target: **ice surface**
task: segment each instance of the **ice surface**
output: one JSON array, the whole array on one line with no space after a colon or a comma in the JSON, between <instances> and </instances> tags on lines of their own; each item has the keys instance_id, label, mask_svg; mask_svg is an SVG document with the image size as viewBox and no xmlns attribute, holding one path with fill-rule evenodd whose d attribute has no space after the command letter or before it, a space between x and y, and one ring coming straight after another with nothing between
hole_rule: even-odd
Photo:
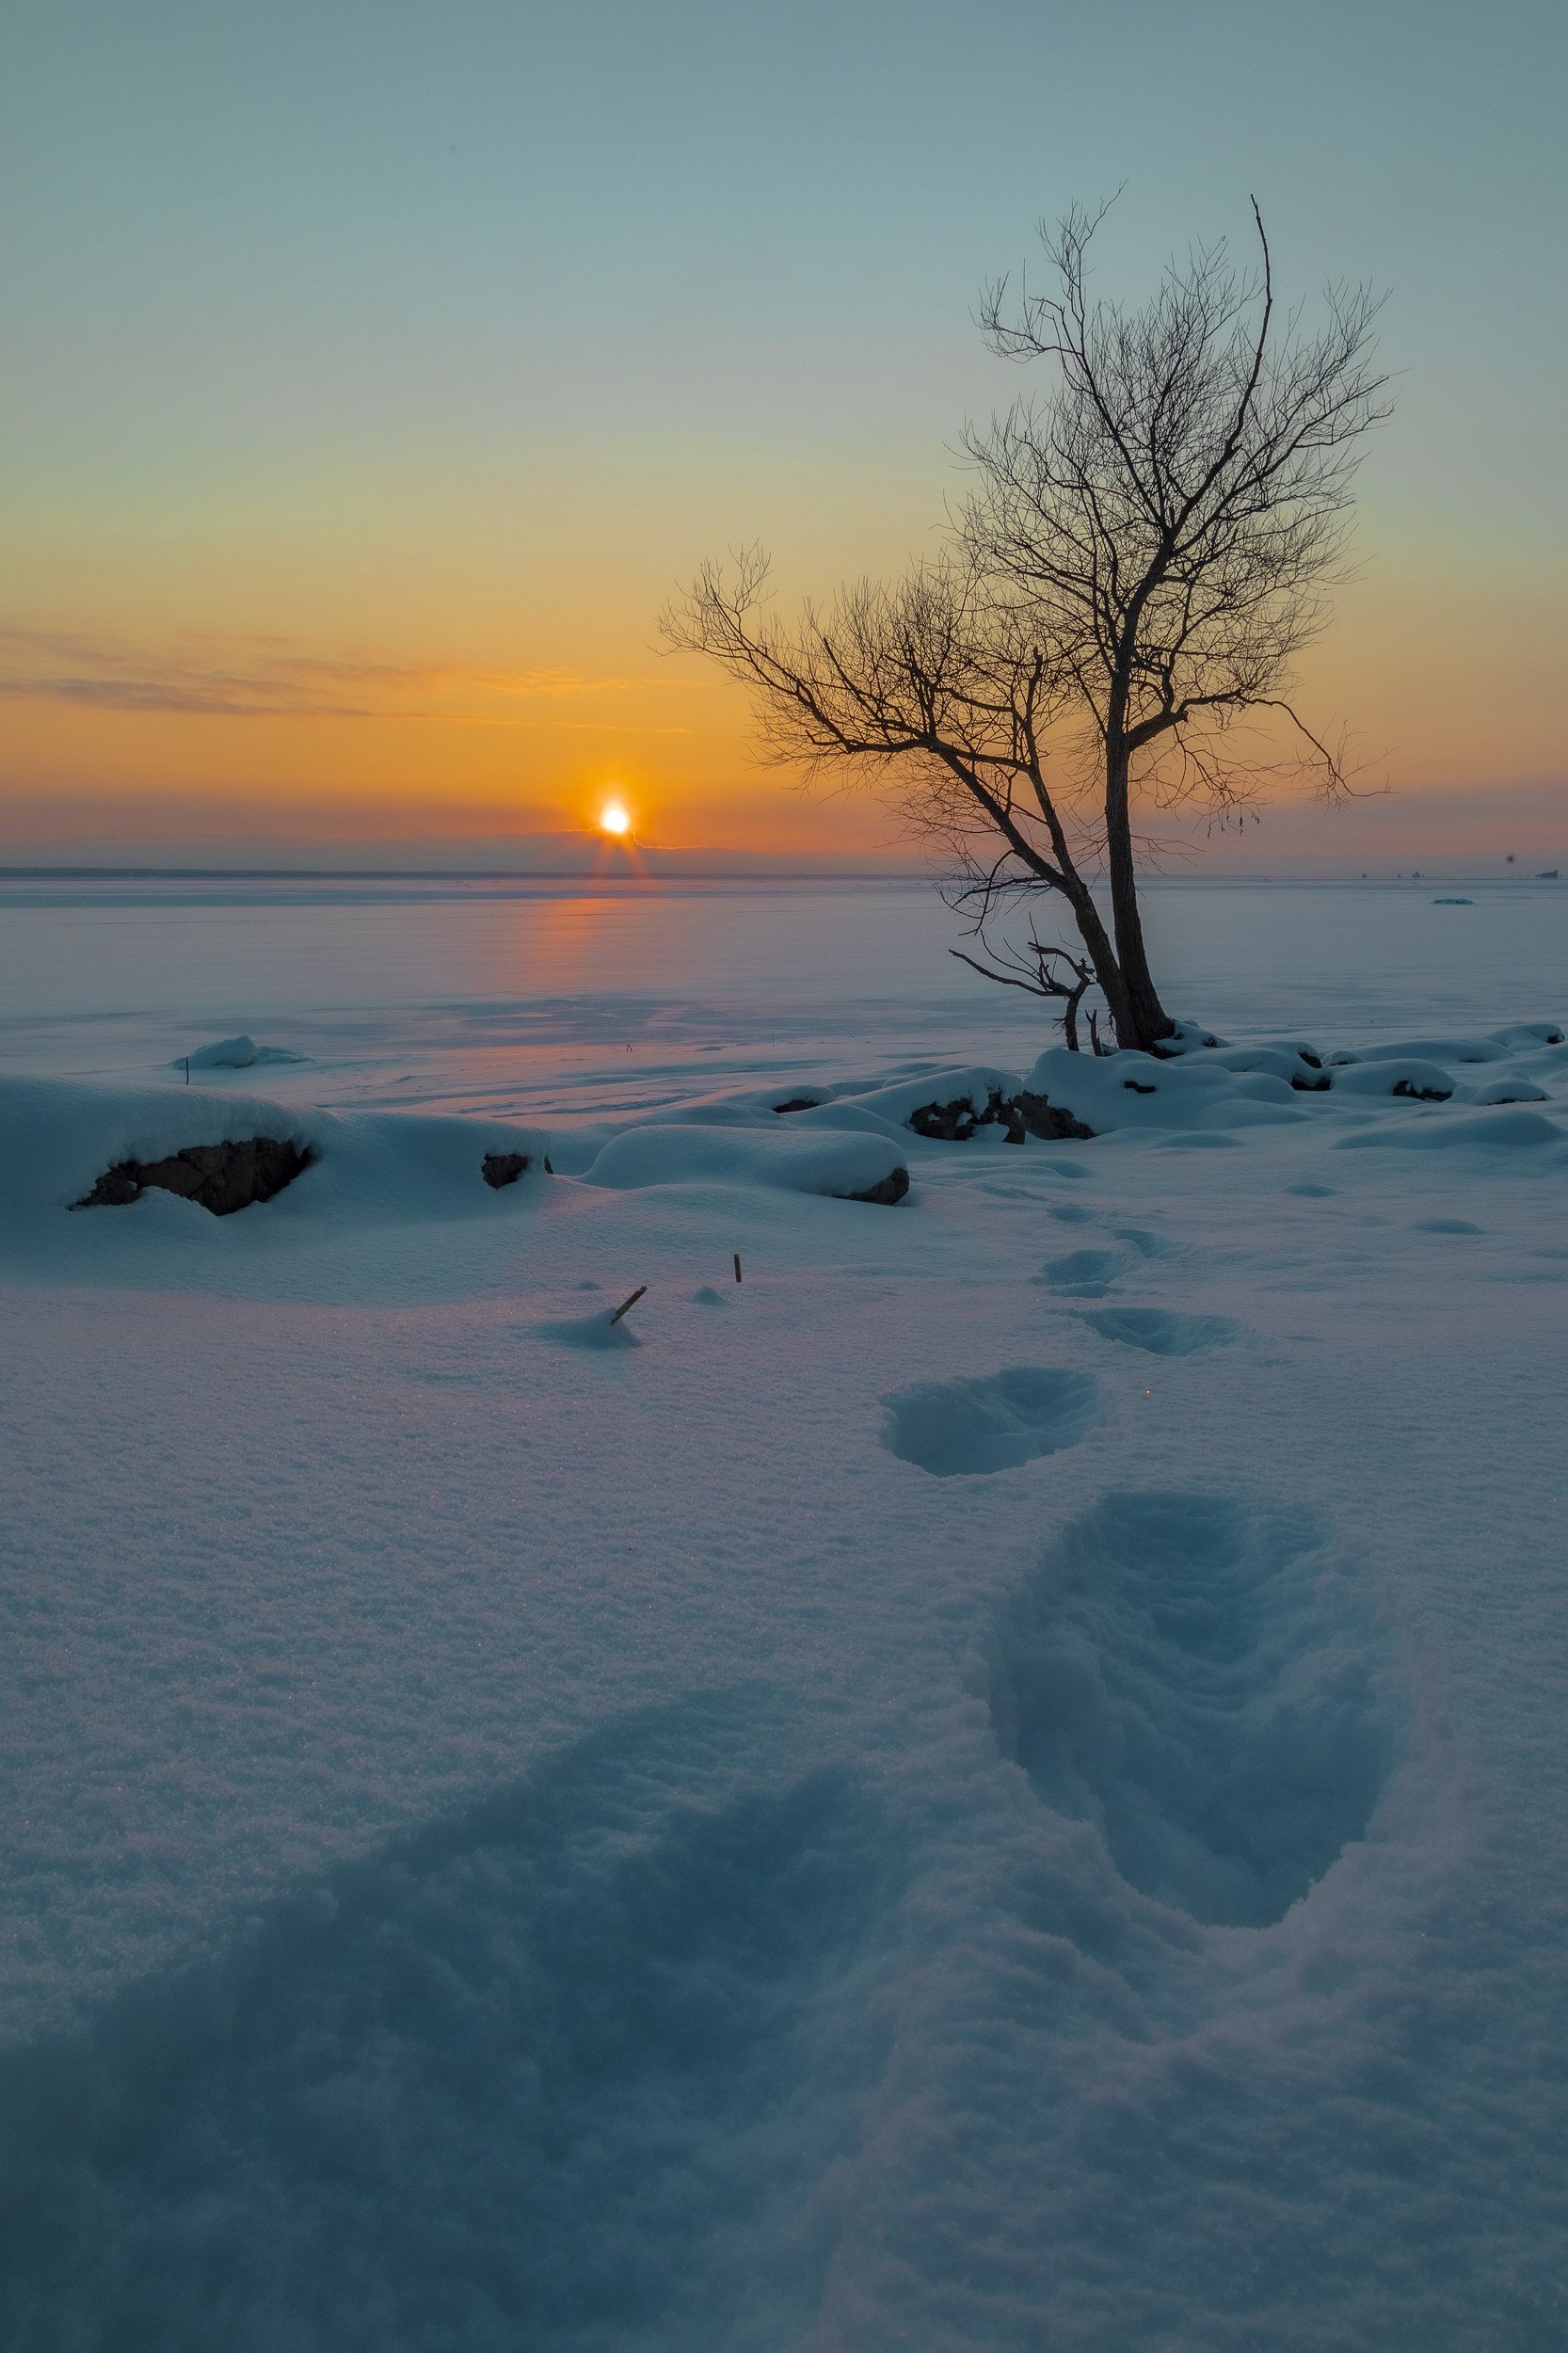
<instances>
[{"instance_id":1,"label":"ice surface","mask_svg":"<svg viewBox=\"0 0 1568 2353\"><path fill-rule=\"evenodd\" d=\"M943 995L939 939L910 893L620 904L603 917L626 987L599 988L607 943L587 901L242 898L12 907L12 1078L0 1086L0 1568L4 2043L0 2045L0 2344L392 2353L1553 2353L1564 2342L1561 2019L1568 2010L1568 1604L1561 1531L1568 1048L1560 1042L1563 897L1475 888L1456 972L1454 921L1416 894L1203 896L1176 998L1229 1039L1121 1092L1114 1061L1066 1071L1125 1114L1090 1143L924 1142L889 1114L970 1071L1027 1071L1048 1041L995 992ZM319 1157L282 1194L219 1221L168 1195L78 1216L67 1208L117 1158L258 1131L296 1135ZM906 1160L914 1186L895 1216L798 1187L857 1154ZM170 1059L241 1030L312 1058L196 1084ZM1340 1073L1442 1070L1448 1101L1342 1091ZM484 1183L488 1151L531 1156L518 1185ZM1540 1101L1489 1107L1480 1090L1527 1081Z\"/></svg>"}]
</instances>

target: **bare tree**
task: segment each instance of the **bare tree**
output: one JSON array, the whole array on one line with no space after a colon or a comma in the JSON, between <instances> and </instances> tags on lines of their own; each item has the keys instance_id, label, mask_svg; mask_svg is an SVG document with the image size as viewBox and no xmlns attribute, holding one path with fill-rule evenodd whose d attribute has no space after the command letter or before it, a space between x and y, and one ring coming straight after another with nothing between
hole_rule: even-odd
<instances>
[{"instance_id":1,"label":"bare tree","mask_svg":"<svg viewBox=\"0 0 1568 2353\"><path fill-rule=\"evenodd\" d=\"M1078 1014L1084 998L1096 978L1091 962L1058 945L1041 943L1032 923L1027 951L1018 952L1004 944L995 948L980 935L992 963L983 964L961 949L948 952L986 978L1062 1004L1060 1017L1067 1048L1079 1052ZM1088 1016L1092 1038L1096 1038L1094 1011Z\"/></svg>"},{"instance_id":2,"label":"bare tree","mask_svg":"<svg viewBox=\"0 0 1568 2353\"><path fill-rule=\"evenodd\" d=\"M705 565L688 595L662 616L661 629L672 644L704 652L753 691L762 747L774 758L815 771L873 772L911 831L934 840L958 870L948 892L979 935L999 904L1020 888L1041 888L1065 899L1121 1037L1132 1018L1112 944L1084 871L1079 813L1048 782L1045 739L1064 707L1060 673L1021 616L999 604L984 572L957 541L893 588L865 582L844 588L825 613L808 603L794 627L784 626L767 613L768 559L756 548L740 552L731 566Z\"/></svg>"},{"instance_id":3,"label":"bare tree","mask_svg":"<svg viewBox=\"0 0 1568 2353\"><path fill-rule=\"evenodd\" d=\"M1277 317L1269 248L1256 203L1260 267L1239 275L1221 244L1171 264L1156 296L1136 312L1090 299L1086 257L1100 216L1073 212L1046 244L1053 282L1043 296L1023 285L1011 312L1005 280L985 291L980 324L997 353L1054 367L1050 390L964 437L978 479L937 557L891 591L863 583L787 631L764 615L766 561L752 551L729 575L712 565L662 623L671 642L706 651L754 690L767 745L780 759L882 774L912 827L939 839L958 862L950 895L979 933L1014 893L1051 890L1066 900L1121 1046L1155 1049L1174 1030L1149 969L1138 904L1135 803L1166 808L1196 794L1220 817L1241 810L1280 761L1237 752L1239 722L1262 713L1288 726L1324 793L1347 789L1341 756L1304 726L1288 697L1292 661L1321 626L1341 565L1353 474L1364 433L1390 406L1371 352L1376 304L1367 290L1329 290L1326 323L1315 336ZM1113 939L1100 918L1088 880L1102 858L1110 884ZM1046 951L1032 968L1041 995L1051 969ZM987 977L1021 984L994 952Z\"/></svg>"}]
</instances>

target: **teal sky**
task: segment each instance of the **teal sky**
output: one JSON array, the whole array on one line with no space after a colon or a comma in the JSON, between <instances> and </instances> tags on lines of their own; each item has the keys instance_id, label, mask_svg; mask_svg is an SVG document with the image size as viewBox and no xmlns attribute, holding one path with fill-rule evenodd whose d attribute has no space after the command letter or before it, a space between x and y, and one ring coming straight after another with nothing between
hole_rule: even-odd
<instances>
[{"instance_id":1,"label":"teal sky","mask_svg":"<svg viewBox=\"0 0 1568 2353\"><path fill-rule=\"evenodd\" d=\"M1383 344L1402 398L1366 471L1361 544L1371 567L1314 673L1419 793L1499 783L1550 799L1563 775L1560 669L1568 326L1565 11L1543 6L541 6L13 4L0 96L8 362L0 401L0 618L9 751L0 774L24 840L102 821L178 826L182 794L285 830L341 772L350 800L392 799L417 832L511 807L559 824L612 768L643 776L671 837L772 839L779 789L747 772L739 713L723 689L660 672L650 620L669 584L714 546L760 533L792 586L899 563L939 516L959 424L1021 386L980 350L968 313L983 278L1028 259L1035 219L1126 187L1101 240L1106 288L1138 294L1175 247L1244 230L1256 193L1287 291L1311 297L1328 277L1370 278L1390 290ZM246 676L259 644L399 675L503 668L578 681L582 717L496 730L464 710L413 731L377 708L350 744L303 700L288 721L182 712L195 646ZM138 687L109 728L128 663Z\"/></svg>"}]
</instances>

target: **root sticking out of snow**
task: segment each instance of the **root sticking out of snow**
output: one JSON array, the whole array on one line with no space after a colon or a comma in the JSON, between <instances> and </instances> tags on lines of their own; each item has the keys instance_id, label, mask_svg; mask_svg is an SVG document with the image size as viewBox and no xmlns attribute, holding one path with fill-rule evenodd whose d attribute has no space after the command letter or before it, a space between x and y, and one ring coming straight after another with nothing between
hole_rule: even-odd
<instances>
[{"instance_id":1,"label":"root sticking out of snow","mask_svg":"<svg viewBox=\"0 0 1568 2353\"><path fill-rule=\"evenodd\" d=\"M1099 1417L1098 1385L1088 1374L1063 1369L1017 1368L982 1378L916 1385L884 1400L889 1413L883 1441L891 1452L936 1477L990 1473L1016 1466L1078 1443Z\"/></svg>"},{"instance_id":2,"label":"root sticking out of snow","mask_svg":"<svg viewBox=\"0 0 1568 2353\"><path fill-rule=\"evenodd\" d=\"M998 1742L1056 1812L1097 1823L1116 1869L1133 1888L1207 1926L1264 1927L1281 1918L1365 1832L1389 1773L1394 1733L1361 1596L1320 1557L1317 1530L1218 1496L1159 1492L1112 1495L1075 1526L1002 1616L994 1649L991 1705Z\"/></svg>"}]
</instances>

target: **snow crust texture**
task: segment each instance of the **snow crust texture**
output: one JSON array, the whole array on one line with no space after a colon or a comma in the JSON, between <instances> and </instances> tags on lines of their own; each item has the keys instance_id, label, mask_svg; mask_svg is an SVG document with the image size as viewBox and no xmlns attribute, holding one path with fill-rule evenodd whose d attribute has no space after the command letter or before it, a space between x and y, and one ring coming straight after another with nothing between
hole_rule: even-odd
<instances>
[{"instance_id":1,"label":"snow crust texture","mask_svg":"<svg viewBox=\"0 0 1568 2353\"><path fill-rule=\"evenodd\" d=\"M626 1042L572 1088L408 1052L417 1108L331 1092L324 1057L267 1068L265 1096L186 1080L163 1040L132 1082L0 1080L0 1401L8 1450L0 1494L0 2345L8 2353L1555 2353L1568 2339L1562 2022L1568 2011L1568 1574L1561 1541L1568 1049L1551 1020L1465 1032L1435 1000L1390 1037L1343 1047L1184 1027L1178 1058L1043 1056L1027 1077L974 1057L1005 1037L905 1061L860 1042L826 1065L787 1034L721 1082L693 1048L628 1078ZM292 1138L311 1162L284 1191L220 1219L167 1193L72 1215L104 1169L254 1135ZM910 1131L910 1113L1032 1085L1096 1131L1053 1144L986 1122L948 1141ZM266 1007L237 1004L193 1031L294 1038ZM895 1215L845 1197L900 1168L910 1186Z\"/></svg>"},{"instance_id":2,"label":"snow crust texture","mask_svg":"<svg viewBox=\"0 0 1568 2353\"><path fill-rule=\"evenodd\" d=\"M7 2345L233 2345L775 2344L810 2315L832 2240L818 2197L881 2049L865 2007L869 1950L900 1881L900 1847L852 1776L820 1769L760 1794L736 1767L777 1704L762 1693L641 1713L571 1748L544 1773L423 1829L282 1906L223 1963L131 1993L86 2037L32 2050L7 2068L0 2140L0 2336ZM782 2236L768 2222L793 2205Z\"/></svg>"}]
</instances>

